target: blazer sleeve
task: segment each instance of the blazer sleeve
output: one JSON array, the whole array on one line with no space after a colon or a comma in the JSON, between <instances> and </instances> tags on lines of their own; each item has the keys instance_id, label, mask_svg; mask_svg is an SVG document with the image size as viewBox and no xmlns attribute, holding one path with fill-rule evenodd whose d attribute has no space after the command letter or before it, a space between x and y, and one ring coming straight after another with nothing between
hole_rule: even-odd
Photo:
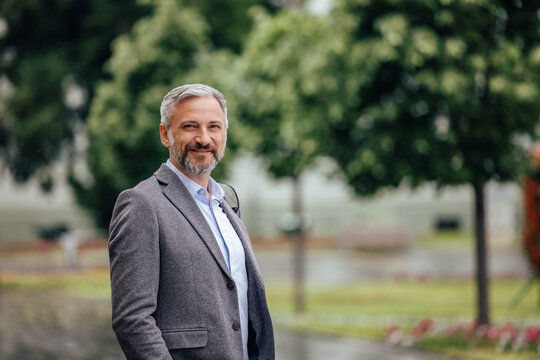
<instances>
[{"instance_id":1,"label":"blazer sleeve","mask_svg":"<svg viewBox=\"0 0 540 360\"><path fill-rule=\"evenodd\" d=\"M112 327L127 359L172 359L160 331L152 315L156 309L159 280L160 259L159 250L159 227L155 210L146 196L134 189L130 189L121 193L117 200L113 213L109 231L109 251L111 280Z\"/></svg>"}]
</instances>

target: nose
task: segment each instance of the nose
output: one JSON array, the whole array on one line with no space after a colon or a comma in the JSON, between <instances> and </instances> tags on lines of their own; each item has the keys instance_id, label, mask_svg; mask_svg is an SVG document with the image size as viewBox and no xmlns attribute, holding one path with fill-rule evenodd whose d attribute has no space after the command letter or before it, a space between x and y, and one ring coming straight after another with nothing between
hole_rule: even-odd
<instances>
[{"instance_id":1,"label":"nose","mask_svg":"<svg viewBox=\"0 0 540 360\"><path fill-rule=\"evenodd\" d=\"M207 130L205 128L201 128L198 133L195 139L198 143L204 146L208 145L210 142L210 137Z\"/></svg>"}]
</instances>

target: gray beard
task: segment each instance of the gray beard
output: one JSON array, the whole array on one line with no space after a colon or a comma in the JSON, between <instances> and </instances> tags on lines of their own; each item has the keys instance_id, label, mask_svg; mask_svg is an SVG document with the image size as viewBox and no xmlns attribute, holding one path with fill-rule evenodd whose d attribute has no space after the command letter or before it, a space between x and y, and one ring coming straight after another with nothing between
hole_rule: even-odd
<instances>
[{"instance_id":1,"label":"gray beard","mask_svg":"<svg viewBox=\"0 0 540 360\"><path fill-rule=\"evenodd\" d=\"M180 149L180 151L177 151L174 140L170 131L168 133L169 146L173 157L183 170L191 174L198 176L211 172L216 166L220 162L224 155L226 146L226 137L225 142L222 152L216 156L213 152L213 159L207 166L203 167L198 166L189 158L188 153L185 149Z\"/></svg>"}]
</instances>

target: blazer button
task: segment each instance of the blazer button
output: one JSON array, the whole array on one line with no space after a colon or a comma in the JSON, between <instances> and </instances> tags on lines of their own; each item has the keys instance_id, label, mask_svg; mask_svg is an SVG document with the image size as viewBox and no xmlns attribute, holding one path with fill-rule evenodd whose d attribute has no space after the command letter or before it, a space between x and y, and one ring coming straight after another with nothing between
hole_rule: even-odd
<instances>
[{"instance_id":1,"label":"blazer button","mask_svg":"<svg viewBox=\"0 0 540 360\"><path fill-rule=\"evenodd\" d=\"M234 283L232 281L227 283L227 287L229 290L233 290L235 287Z\"/></svg>"},{"instance_id":2,"label":"blazer button","mask_svg":"<svg viewBox=\"0 0 540 360\"><path fill-rule=\"evenodd\" d=\"M241 327L239 323L234 323L232 326L233 330L235 331L239 331Z\"/></svg>"}]
</instances>

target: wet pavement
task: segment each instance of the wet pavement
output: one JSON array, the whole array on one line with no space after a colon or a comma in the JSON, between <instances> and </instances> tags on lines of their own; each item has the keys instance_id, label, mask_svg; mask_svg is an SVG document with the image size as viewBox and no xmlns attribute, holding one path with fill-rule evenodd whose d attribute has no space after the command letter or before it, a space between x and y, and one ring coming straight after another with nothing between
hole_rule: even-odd
<instances>
[{"instance_id":1,"label":"wet pavement","mask_svg":"<svg viewBox=\"0 0 540 360\"><path fill-rule=\"evenodd\" d=\"M86 297L80 297L59 291L10 291L2 292L0 299L0 359L9 360L114 360L123 358L121 351L110 326L110 302L106 299L94 299Z\"/></svg>"},{"instance_id":2,"label":"wet pavement","mask_svg":"<svg viewBox=\"0 0 540 360\"><path fill-rule=\"evenodd\" d=\"M365 341L361 340L293 332L281 329L277 329L276 334L276 358L286 360L358 360L444 360L459 359L452 357L446 357L440 354L429 353Z\"/></svg>"},{"instance_id":3,"label":"wet pavement","mask_svg":"<svg viewBox=\"0 0 540 360\"><path fill-rule=\"evenodd\" d=\"M475 262L473 250L466 247L419 247L400 252L367 252L324 249L312 250L307 253L305 269L307 285L318 286L354 283L388 278L395 279L413 279L417 280L432 279L466 279L475 277ZM488 260L489 273L491 278L525 278L530 274L528 264L519 247L508 246L495 248L490 250ZM262 250L255 252L266 282L273 283L289 282L292 278L292 254L282 252Z\"/></svg>"}]
</instances>

